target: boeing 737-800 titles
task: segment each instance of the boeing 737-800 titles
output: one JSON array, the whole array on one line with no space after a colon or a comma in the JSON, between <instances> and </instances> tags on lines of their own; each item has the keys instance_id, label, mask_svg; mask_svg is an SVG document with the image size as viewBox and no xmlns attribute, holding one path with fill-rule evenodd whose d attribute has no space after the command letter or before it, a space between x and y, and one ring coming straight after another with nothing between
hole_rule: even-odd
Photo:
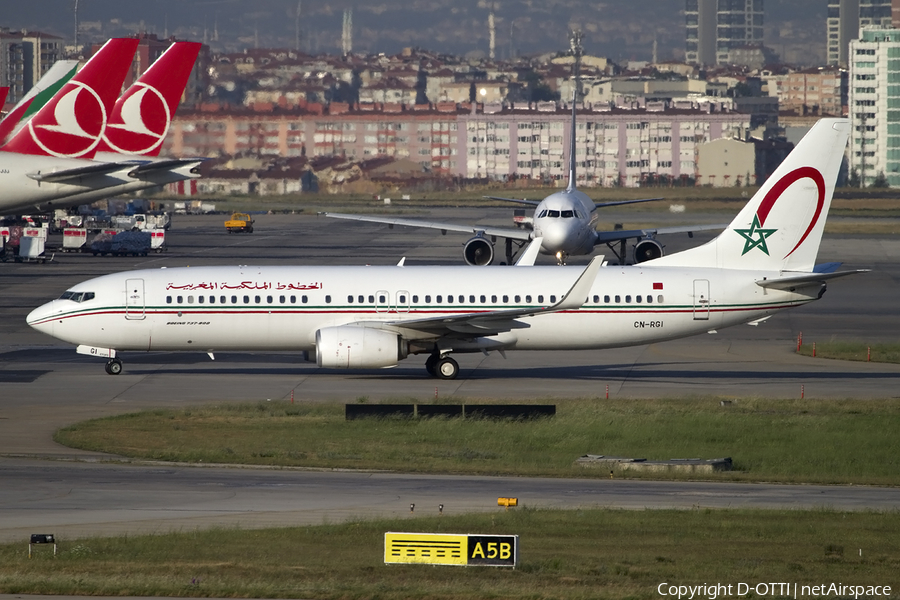
<instances>
[{"instance_id":1,"label":"boeing 737-800 titles","mask_svg":"<svg viewBox=\"0 0 900 600\"><path fill-rule=\"evenodd\" d=\"M474 234L464 245L463 256L467 264L482 266L492 264L494 257L493 238L506 238L506 261L511 265L515 256L513 244L524 245L535 239L541 239L540 253L556 256L561 265L568 256L592 254L596 245L607 244L621 263L625 261L625 242L630 239L637 239L633 251L634 262L638 263L663 256L663 246L655 239L657 234L692 233L698 231L723 229L724 225L681 226L635 230L596 231L598 208L660 200L655 198L595 203L584 193L576 188L576 140L577 122L576 103L573 101L569 146L569 177L566 189L552 194L540 201L524 200L492 196L488 198L533 206L532 231L510 228L435 222L423 220L323 212L327 217L404 226L421 227Z\"/></svg>"},{"instance_id":2,"label":"boeing 737-800 titles","mask_svg":"<svg viewBox=\"0 0 900 600\"><path fill-rule=\"evenodd\" d=\"M586 266L474 269L464 266L344 266L331 267L263 266L168 268L112 274L82 282L29 314L26 321L35 329L78 346L77 352L108 358L107 371L113 375L122 371L119 351L189 351L210 353L232 351L292 351L314 353L320 368L390 368L411 354L427 354L426 368L432 375L451 380L459 371L452 353L518 350L586 350L636 345L680 338L743 323L757 323L786 308L801 306L822 297L827 280L857 271L837 272L837 265L814 266L850 126L846 119L821 119L723 232L705 245L633 266L607 266L597 256Z\"/></svg>"}]
</instances>

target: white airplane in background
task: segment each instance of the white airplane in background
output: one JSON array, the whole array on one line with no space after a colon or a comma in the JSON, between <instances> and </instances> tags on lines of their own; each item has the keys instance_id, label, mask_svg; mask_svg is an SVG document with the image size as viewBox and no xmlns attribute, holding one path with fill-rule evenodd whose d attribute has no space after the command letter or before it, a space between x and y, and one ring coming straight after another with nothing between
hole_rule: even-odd
<instances>
[{"instance_id":1,"label":"white airplane in background","mask_svg":"<svg viewBox=\"0 0 900 600\"><path fill-rule=\"evenodd\" d=\"M161 159L157 157L202 45L194 42L174 42L115 103L101 132L92 161L88 166L89 178L77 173L76 184L87 183L86 187L73 188L71 171L56 172L52 171L29 173L29 177L51 188L56 184L62 193L48 198L12 200L0 203L0 214L13 214L24 211L46 211L85 204L113 196L198 177L202 159ZM41 147L51 154L65 155L65 140L50 138Z\"/></svg>"},{"instance_id":2,"label":"white airplane in background","mask_svg":"<svg viewBox=\"0 0 900 600\"><path fill-rule=\"evenodd\" d=\"M320 368L390 368L411 354L429 354L425 368L434 376L453 380L460 370L451 353L517 350L584 350L639 345L684 337L742 323L758 324L783 309L804 305L823 296L827 280L859 271L837 272L838 264L814 265L850 127L848 119L821 119L722 233L705 245L633 266L607 266L596 256L586 268L553 266L483 270L462 266L366 266L256 266L165 268L111 274L79 283L27 315L30 327L77 346L78 353L108 358L106 372L117 375L122 369L119 351L187 351L213 353L219 351L281 351L314 352ZM528 247L536 252L539 239Z\"/></svg>"},{"instance_id":3,"label":"white airplane in background","mask_svg":"<svg viewBox=\"0 0 900 600\"><path fill-rule=\"evenodd\" d=\"M512 202L534 206L532 231L513 228L458 224L409 219L325 212L319 214L334 218L416 227L421 227L474 234L464 245L463 256L467 264L481 266L492 264L494 256L493 243L498 236L506 239L506 264L512 264L515 256L512 244L517 244L520 248L532 240L541 239L541 253L555 255L560 264L564 264L568 256L592 254L596 245L605 244L616 254L621 265L625 263L625 241L636 238L633 254L634 263L640 263L663 255L663 246L654 238L658 234L687 233L692 236L694 231L723 230L724 225L683 226L634 230L596 231L597 216L596 209L659 200L654 198L595 203L584 193L576 189L576 104L573 100L569 155L569 180L565 190L553 193L540 201L490 196L486 198ZM621 245L616 251L615 244Z\"/></svg>"}]
</instances>

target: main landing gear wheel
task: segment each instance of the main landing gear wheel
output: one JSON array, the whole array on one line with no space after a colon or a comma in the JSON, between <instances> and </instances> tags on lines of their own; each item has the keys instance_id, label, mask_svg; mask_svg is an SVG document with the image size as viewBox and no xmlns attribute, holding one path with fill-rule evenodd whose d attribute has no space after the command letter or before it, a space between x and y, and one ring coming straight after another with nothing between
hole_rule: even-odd
<instances>
[{"instance_id":1,"label":"main landing gear wheel","mask_svg":"<svg viewBox=\"0 0 900 600\"><path fill-rule=\"evenodd\" d=\"M117 375L121 373L123 368L122 362L119 358L114 358L107 362L105 369L108 374L113 375Z\"/></svg>"},{"instance_id":2,"label":"main landing gear wheel","mask_svg":"<svg viewBox=\"0 0 900 600\"><path fill-rule=\"evenodd\" d=\"M436 364L439 359L439 355L431 354L426 360L425 367L428 374L433 377L437 376L436 368Z\"/></svg>"},{"instance_id":3,"label":"main landing gear wheel","mask_svg":"<svg viewBox=\"0 0 900 600\"><path fill-rule=\"evenodd\" d=\"M435 366L435 370L437 375L440 379L449 380L455 379L457 377L459 370L459 365L455 360L448 356L438 360Z\"/></svg>"}]
</instances>

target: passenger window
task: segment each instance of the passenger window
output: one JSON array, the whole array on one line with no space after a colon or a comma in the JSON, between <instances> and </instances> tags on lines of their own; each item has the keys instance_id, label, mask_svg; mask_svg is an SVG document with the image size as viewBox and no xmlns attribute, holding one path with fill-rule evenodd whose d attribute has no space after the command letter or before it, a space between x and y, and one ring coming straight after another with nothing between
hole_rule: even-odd
<instances>
[{"instance_id":1,"label":"passenger window","mask_svg":"<svg viewBox=\"0 0 900 600\"><path fill-rule=\"evenodd\" d=\"M654 301L653 300L652 295L648 295L647 298L647 303L650 304Z\"/></svg>"},{"instance_id":2,"label":"passenger window","mask_svg":"<svg viewBox=\"0 0 900 600\"><path fill-rule=\"evenodd\" d=\"M544 296L542 295L538 295L538 303L543 304L544 302Z\"/></svg>"},{"instance_id":3,"label":"passenger window","mask_svg":"<svg viewBox=\"0 0 900 600\"><path fill-rule=\"evenodd\" d=\"M552 303L556 303L556 297L555 295L551 295L550 298L550 302Z\"/></svg>"},{"instance_id":4,"label":"passenger window","mask_svg":"<svg viewBox=\"0 0 900 600\"><path fill-rule=\"evenodd\" d=\"M520 303L521 301L521 296L519 295L515 295L514 299L515 303Z\"/></svg>"},{"instance_id":5,"label":"passenger window","mask_svg":"<svg viewBox=\"0 0 900 600\"><path fill-rule=\"evenodd\" d=\"M326 294L325 299L326 304L330 304L331 302L331 296Z\"/></svg>"},{"instance_id":6,"label":"passenger window","mask_svg":"<svg viewBox=\"0 0 900 600\"><path fill-rule=\"evenodd\" d=\"M285 304L286 298L284 295L280 295L282 296L279 296L279 303L281 304Z\"/></svg>"},{"instance_id":7,"label":"passenger window","mask_svg":"<svg viewBox=\"0 0 900 600\"><path fill-rule=\"evenodd\" d=\"M626 295L625 298L625 302L627 303L631 303L631 299L632 299L630 295Z\"/></svg>"},{"instance_id":8,"label":"passenger window","mask_svg":"<svg viewBox=\"0 0 900 600\"><path fill-rule=\"evenodd\" d=\"M244 304L249 304L250 302L250 298L248 295L244 295L246 296L243 296L243 300Z\"/></svg>"},{"instance_id":9,"label":"passenger window","mask_svg":"<svg viewBox=\"0 0 900 600\"><path fill-rule=\"evenodd\" d=\"M203 305L205 297L201 295L202 296L198 296L198 303Z\"/></svg>"},{"instance_id":10,"label":"passenger window","mask_svg":"<svg viewBox=\"0 0 900 600\"><path fill-rule=\"evenodd\" d=\"M273 302L273 296L267 296L267 302L268 304L272 304Z\"/></svg>"},{"instance_id":11,"label":"passenger window","mask_svg":"<svg viewBox=\"0 0 900 600\"><path fill-rule=\"evenodd\" d=\"M362 295L359 295L358 298L358 303L363 304L365 299L366 298Z\"/></svg>"},{"instance_id":12,"label":"passenger window","mask_svg":"<svg viewBox=\"0 0 900 600\"><path fill-rule=\"evenodd\" d=\"M486 302L486 297L485 295L481 295L480 298L480 302L481 304L485 304Z\"/></svg>"},{"instance_id":13,"label":"passenger window","mask_svg":"<svg viewBox=\"0 0 900 600\"><path fill-rule=\"evenodd\" d=\"M219 298L221 304L225 304L226 302L226 296L220 296L220 300Z\"/></svg>"},{"instance_id":14,"label":"passenger window","mask_svg":"<svg viewBox=\"0 0 900 600\"><path fill-rule=\"evenodd\" d=\"M525 296L525 302L530 304L532 301L532 297L530 294Z\"/></svg>"},{"instance_id":15,"label":"passenger window","mask_svg":"<svg viewBox=\"0 0 900 600\"><path fill-rule=\"evenodd\" d=\"M470 295L469 298L469 302L470 304L474 304L475 302L475 297L474 295Z\"/></svg>"},{"instance_id":16,"label":"passenger window","mask_svg":"<svg viewBox=\"0 0 900 600\"><path fill-rule=\"evenodd\" d=\"M369 295L368 297L368 301L370 304L374 304L374 295Z\"/></svg>"},{"instance_id":17,"label":"passenger window","mask_svg":"<svg viewBox=\"0 0 900 600\"><path fill-rule=\"evenodd\" d=\"M425 302L426 304L430 304L431 302L431 297L430 295L426 295L425 298Z\"/></svg>"},{"instance_id":18,"label":"passenger window","mask_svg":"<svg viewBox=\"0 0 900 600\"><path fill-rule=\"evenodd\" d=\"M436 298L436 303L440 304L441 302L442 304L442 297L441 295L437 295Z\"/></svg>"},{"instance_id":19,"label":"passenger window","mask_svg":"<svg viewBox=\"0 0 900 600\"><path fill-rule=\"evenodd\" d=\"M236 296L232 296L231 299L232 304L237 304L238 302L238 297Z\"/></svg>"},{"instance_id":20,"label":"passenger window","mask_svg":"<svg viewBox=\"0 0 900 600\"><path fill-rule=\"evenodd\" d=\"M609 303L610 301L610 296L608 295L604 295L604 303Z\"/></svg>"},{"instance_id":21,"label":"passenger window","mask_svg":"<svg viewBox=\"0 0 900 600\"><path fill-rule=\"evenodd\" d=\"M214 296L210 296L209 299L209 303L211 304L215 304L216 300L216 297Z\"/></svg>"},{"instance_id":22,"label":"passenger window","mask_svg":"<svg viewBox=\"0 0 900 600\"><path fill-rule=\"evenodd\" d=\"M290 302L291 304L295 304L296 302L296 297L297 296L294 295L290 296Z\"/></svg>"},{"instance_id":23,"label":"passenger window","mask_svg":"<svg viewBox=\"0 0 900 600\"><path fill-rule=\"evenodd\" d=\"M183 302L183 297L181 296L177 296L176 301L178 304L182 304Z\"/></svg>"},{"instance_id":24,"label":"passenger window","mask_svg":"<svg viewBox=\"0 0 900 600\"><path fill-rule=\"evenodd\" d=\"M352 304L353 302L353 297L352 295L348 295L347 300L349 304Z\"/></svg>"},{"instance_id":25,"label":"passenger window","mask_svg":"<svg viewBox=\"0 0 900 600\"><path fill-rule=\"evenodd\" d=\"M406 296L401 294L398 300L400 304L404 304L407 302L406 297Z\"/></svg>"},{"instance_id":26,"label":"passenger window","mask_svg":"<svg viewBox=\"0 0 900 600\"><path fill-rule=\"evenodd\" d=\"M618 295L616 295L615 298L615 303L621 303L621 297Z\"/></svg>"},{"instance_id":27,"label":"passenger window","mask_svg":"<svg viewBox=\"0 0 900 600\"><path fill-rule=\"evenodd\" d=\"M187 297L187 300L188 304L193 304L194 302L194 297L191 295Z\"/></svg>"},{"instance_id":28,"label":"passenger window","mask_svg":"<svg viewBox=\"0 0 900 600\"><path fill-rule=\"evenodd\" d=\"M413 295L412 297L412 301L414 304L418 304L419 303L419 299L418 295Z\"/></svg>"},{"instance_id":29,"label":"passenger window","mask_svg":"<svg viewBox=\"0 0 900 600\"><path fill-rule=\"evenodd\" d=\"M636 297L636 301L637 303L641 303L642 301L642 297L641 295L637 295Z\"/></svg>"},{"instance_id":30,"label":"passenger window","mask_svg":"<svg viewBox=\"0 0 900 600\"><path fill-rule=\"evenodd\" d=\"M453 303L454 299L453 295L448 295L447 298L447 303L449 304Z\"/></svg>"},{"instance_id":31,"label":"passenger window","mask_svg":"<svg viewBox=\"0 0 900 600\"><path fill-rule=\"evenodd\" d=\"M255 303L257 304L261 303L261 297L259 296L255 296Z\"/></svg>"},{"instance_id":32,"label":"passenger window","mask_svg":"<svg viewBox=\"0 0 900 600\"><path fill-rule=\"evenodd\" d=\"M303 304L307 304L308 302L308 296L304 295L301 297L301 301Z\"/></svg>"},{"instance_id":33,"label":"passenger window","mask_svg":"<svg viewBox=\"0 0 900 600\"><path fill-rule=\"evenodd\" d=\"M594 295L593 297L593 301L595 304L599 303L599 295Z\"/></svg>"},{"instance_id":34,"label":"passenger window","mask_svg":"<svg viewBox=\"0 0 900 600\"><path fill-rule=\"evenodd\" d=\"M502 298L502 302L504 303L508 303L509 299L508 300L508 295L503 295Z\"/></svg>"},{"instance_id":35,"label":"passenger window","mask_svg":"<svg viewBox=\"0 0 900 600\"><path fill-rule=\"evenodd\" d=\"M382 304L386 302L386 296L382 294L383 295L379 295L378 299L379 303L383 303Z\"/></svg>"},{"instance_id":36,"label":"passenger window","mask_svg":"<svg viewBox=\"0 0 900 600\"><path fill-rule=\"evenodd\" d=\"M663 295L658 295L657 298L657 302L661 304L662 303L664 302Z\"/></svg>"},{"instance_id":37,"label":"passenger window","mask_svg":"<svg viewBox=\"0 0 900 600\"><path fill-rule=\"evenodd\" d=\"M492 295L491 297L491 301L492 303L496 303L497 301L497 297L496 295Z\"/></svg>"},{"instance_id":38,"label":"passenger window","mask_svg":"<svg viewBox=\"0 0 900 600\"><path fill-rule=\"evenodd\" d=\"M167 304L171 304L172 302L172 298L171 296L167 296L166 298L166 302Z\"/></svg>"}]
</instances>

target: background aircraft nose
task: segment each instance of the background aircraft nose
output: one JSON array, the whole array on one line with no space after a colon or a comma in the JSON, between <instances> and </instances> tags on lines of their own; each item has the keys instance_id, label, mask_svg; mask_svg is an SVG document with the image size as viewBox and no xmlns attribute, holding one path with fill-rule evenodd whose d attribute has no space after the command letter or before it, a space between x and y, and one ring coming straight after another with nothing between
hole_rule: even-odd
<instances>
[{"instance_id":1,"label":"background aircraft nose","mask_svg":"<svg viewBox=\"0 0 900 600\"><path fill-rule=\"evenodd\" d=\"M569 228L562 222L558 219L550 222L542 223L540 230L541 235L543 239L542 247L546 250L554 253L561 250L568 252L567 244L568 242Z\"/></svg>"}]
</instances>

